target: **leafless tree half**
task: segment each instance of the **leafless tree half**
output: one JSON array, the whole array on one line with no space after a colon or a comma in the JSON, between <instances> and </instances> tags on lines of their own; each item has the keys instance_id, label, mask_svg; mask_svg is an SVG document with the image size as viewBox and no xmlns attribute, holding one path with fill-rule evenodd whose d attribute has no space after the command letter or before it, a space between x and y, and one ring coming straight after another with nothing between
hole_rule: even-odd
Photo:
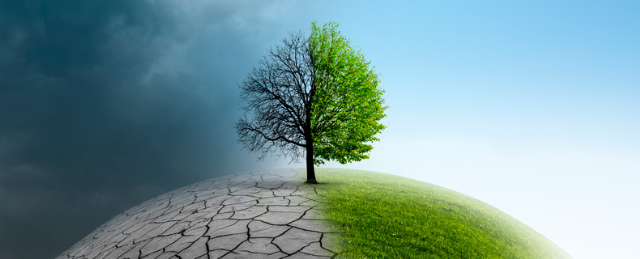
<instances>
[{"instance_id":1,"label":"leafless tree half","mask_svg":"<svg viewBox=\"0 0 640 259\"><path fill-rule=\"evenodd\" d=\"M284 39L282 45L269 49L268 53L260 62L260 66L253 69L240 86L241 90L241 97L248 103L243 109L252 116L241 118L236 124L236 128L239 135L239 140L250 152L261 152L260 160L268 154L278 150L286 157L291 157L292 162L297 162L305 155L307 171L307 183L317 183L315 176L313 158L313 142L311 133L310 110L315 90L314 79L314 68L308 46L308 39L299 31L298 33L290 33L289 39Z\"/></svg>"}]
</instances>

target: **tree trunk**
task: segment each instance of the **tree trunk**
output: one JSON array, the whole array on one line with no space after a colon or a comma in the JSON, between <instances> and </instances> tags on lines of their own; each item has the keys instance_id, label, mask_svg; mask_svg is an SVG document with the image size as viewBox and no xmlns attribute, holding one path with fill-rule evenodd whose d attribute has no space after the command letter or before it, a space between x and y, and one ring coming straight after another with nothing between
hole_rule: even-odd
<instances>
[{"instance_id":1,"label":"tree trunk","mask_svg":"<svg viewBox=\"0 0 640 259\"><path fill-rule=\"evenodd\" d=\"M313 145L312 140L308 140L307 142L306 151L306 158L307 174L307 178L306 183L318 184L316 183L318 183L315 177L315 173L313 159Z\"/></svg>"}]
</instances>

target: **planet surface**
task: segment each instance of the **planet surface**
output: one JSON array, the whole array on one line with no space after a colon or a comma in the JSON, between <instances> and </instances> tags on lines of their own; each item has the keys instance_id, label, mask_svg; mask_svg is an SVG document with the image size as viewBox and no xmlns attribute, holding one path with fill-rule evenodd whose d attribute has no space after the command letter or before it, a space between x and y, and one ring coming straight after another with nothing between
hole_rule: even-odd
<instances>
[{"instance_id":1,"label":"planet surface","mask_svg":"<svg viewBox=\"0 0 640 259\"><path fill-rule=\"evenodd\" d=\"M140 204L118 215L98 228L56 258L63 259L142 258L146 259L187 258L371 258L391 257L398 258L572 258L567 253L544 236L503 212L481 201L449 189L411 179L383 173L346 169L316 169L322 184L305 184L305 169L286 169L235 174L205 180L161 195Z\"/></svg>"}]
</instances>

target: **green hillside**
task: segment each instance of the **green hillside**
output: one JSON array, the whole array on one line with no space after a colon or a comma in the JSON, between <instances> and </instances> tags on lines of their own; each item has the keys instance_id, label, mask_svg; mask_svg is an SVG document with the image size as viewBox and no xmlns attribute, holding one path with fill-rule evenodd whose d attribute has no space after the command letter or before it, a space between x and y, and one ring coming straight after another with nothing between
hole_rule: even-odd
<instances>
[{"instance_id":1,"label":"green hillside","mask_svg":"<svg viewBox=\"0 0 640 259\"><path fill-rule=\"evenodd\" d=\"M326 197L326 207L329 218L344 235L337 242L346 253L342 256L354 258L572 258L560 248L539 233L501 211L476 199L442 187L398 176L374 172L344 169L316 169L317 177L321 184L316 186L318 193Z\"/></svg>"}]
</instances>

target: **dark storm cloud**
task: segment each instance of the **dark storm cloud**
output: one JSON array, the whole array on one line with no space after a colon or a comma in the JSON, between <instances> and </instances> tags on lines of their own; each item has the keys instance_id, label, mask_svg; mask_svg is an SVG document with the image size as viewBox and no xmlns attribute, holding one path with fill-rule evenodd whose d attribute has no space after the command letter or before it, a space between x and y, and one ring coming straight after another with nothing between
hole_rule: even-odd
<instances>
[{"instance_id":1,"label":"dark storm cloud","mask_svg":"<svg viewBox=\"0 0 640 259\"><path fill-rule=\"evenodd\" d=\"M285 35L280 32L301 28L285 28L269 34L267 16L250 14L263 7L240 8L232 4L209 4L194 2L108 0L103 1L0 1L0 131L0 258L50 258L56 256L102 223L131 206L160 193L206 178L250 168L246 164L256 159L244 157L237 144L233 124L240 114L237 85L268 47Z\"/></svg>"}]
</instances>

